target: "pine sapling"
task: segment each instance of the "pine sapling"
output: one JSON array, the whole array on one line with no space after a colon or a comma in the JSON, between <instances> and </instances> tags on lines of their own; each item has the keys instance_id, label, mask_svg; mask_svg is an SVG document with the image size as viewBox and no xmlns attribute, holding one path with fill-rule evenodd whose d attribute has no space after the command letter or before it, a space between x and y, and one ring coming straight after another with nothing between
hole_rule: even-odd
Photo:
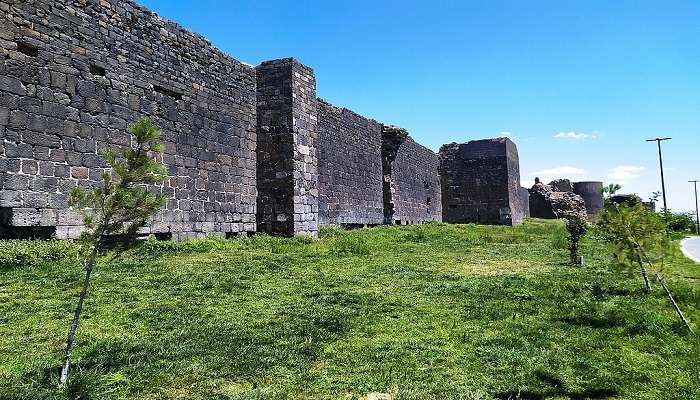
<instances>
[{"instance_id":1,"label":"pine sapling","mask_svg":"<svg viewBox=\"0 0 700 400\"><path fill-rule=\"evenodd\" d=\"M155 153L162 153L164 146L159 140L161 133L150 119L143 118L131 125L128 130L135 142L133 147L122 150L119 155L107 149L102 155L109 167L102 175L102 185L93 191L87 192L77 188L71 193L70 204L82 213L85 230L79 239L85 252L83 284L67 338L63 365L60 377L60 384L64 385L68 378L70 364L81 313L97 255L105 248L107 238L122 251L135 242L139 230L164 203L164 195L149 192L148 185L162 183L167 176L166 170L162 163L156 160Z\"/></svg>"}]
</instances>

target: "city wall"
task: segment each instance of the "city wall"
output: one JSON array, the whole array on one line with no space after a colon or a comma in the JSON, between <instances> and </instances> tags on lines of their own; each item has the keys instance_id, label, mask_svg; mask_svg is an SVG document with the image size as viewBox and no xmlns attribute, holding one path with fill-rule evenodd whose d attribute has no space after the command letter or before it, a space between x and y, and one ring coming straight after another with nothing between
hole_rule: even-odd
<instances>
[{"instance_id":1,"label":"city wall","mask_svg":"<svg viewBox=\"0 0 700 400\"><path fill-rule=\"evenodd\" d=\"M168 168L169 180L150 189L166 196L167 203L143 232L161 238L187 239L209 235L232 237L242 233L264 232L272 234L317 236L320 225L330 224L351 227L385 224L411 224L433 221L519 224L527 213L528 202L519 185L518 151L509 139L495 139L443 146L440 155L414 141L405 129L375 121L317 98L315 71L292 58L266 61L257 66L249 66L217 50L206 39L131 2L112 0L36 0L19 2L0 0L0 237L77 237L81 230L81 219L67 204L72 187L95 188L106 166L100 155L103 149L120 149L132 145L127 124L141 117L149 117L162 129L165 151L159 158Z\"/></svg>"}]
</instances>

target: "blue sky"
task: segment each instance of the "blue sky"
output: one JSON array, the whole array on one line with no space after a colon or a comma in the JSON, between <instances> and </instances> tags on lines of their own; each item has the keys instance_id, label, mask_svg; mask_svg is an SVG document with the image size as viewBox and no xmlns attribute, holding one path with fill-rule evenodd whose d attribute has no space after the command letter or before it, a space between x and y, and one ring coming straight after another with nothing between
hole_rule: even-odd
<instances>
[{"instance_id":1,"label":"blue sky","mask_svg":"<svg viewBox=\"0 0 700 400\"><path fill-rule=\"evenodd\" d=\"M669 208L680 210L695 209L690 179L700 179L698 152L700 141L700 1L582 1L364 1L214 1L138 0L142 5L207 37L213 44L239 60L254 64L270 59L292 56L315 69L319 97L381 121L407 127L415 139L436 151L442 143L508 135L515 138L520 153L522 181L530 185L536 175L546 179L563 176L576 180L599 180L622 183L626 192L638 192L645 198L660 188L656 147L643 139L659 136L673 136L664 146Z\"/></svg>"}]
</instances>

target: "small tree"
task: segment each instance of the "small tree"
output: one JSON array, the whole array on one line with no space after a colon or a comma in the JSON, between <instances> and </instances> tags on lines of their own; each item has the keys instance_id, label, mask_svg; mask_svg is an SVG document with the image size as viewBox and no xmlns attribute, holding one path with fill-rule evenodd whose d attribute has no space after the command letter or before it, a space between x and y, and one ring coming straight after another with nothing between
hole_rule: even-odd
<instances>
[{"instance_id":1,"label":"small tree","mask_svg":"<svg viewBox=\"0 0 700 400\"><path fill-rule=\"evenodd\" d=\"M614 183L611 183L601 189L601 193L606 199L616 194L616 192L622 188L622 186L618 184Z\"/></svg>"},{"instance_id":2,"label":"small tree","mask_svg":"<svg viewBox=\"0 0 700 400\"><path fill-rule=\"evenodd\" d=\"M67 338L64 360L60 378L60 385L65 384L68 377L74 342L84 301L86 297L91 273L95 264L96 256L104 248L107 237L114 238L114 243L123 249L134 243L138 231L164 203L164 196L149 192L146 185L163 182L167 176L165 167L151 155L163 151L163 145L158 140L162 134L150 119L143 118L131 125L127 131L135 138L135 146L124 150L118 155L108 150L102 154L110 168L102 174L102 186L88 193L76 187L71 194L71 206L80 210L86 228L80 239L85 256L83 264L85 271L83 284Z\"/></svg>"},{"instance_id":3,"label":"small tree","mask_svg":"<svg viewBox=\"0 0 700 400\"><path fill-rule=\"evenodd\" d=\"M650 287L647 274L643 260L661 259L669 247L668 239L665 230L666 226L660 215L651 211L641 203L630 204L618 204L611 200L610 196L620 189L620 185L613 184L603 188L603 192L606 196L605 207L598 221L599 230L605 240L613 245L615 254L620 264L631 266L636 265L640 268L647 291Z\"/></svg>"},{"instance_id":4,"label":"small tree","mask_svg":"<svg viewBox=\"0 0 700 400\"><path fill-rule=\"evenodd\" d=\"M566 219L566 228L568 236L567 238L568 242L568 247L570 254L570 263L575 266L579 266L582 265L582 258L579 253L579 246L580 240L586 235L588 228L588 222L578 213L569 212L564 215Z\"/></svg>"}]
</instances>

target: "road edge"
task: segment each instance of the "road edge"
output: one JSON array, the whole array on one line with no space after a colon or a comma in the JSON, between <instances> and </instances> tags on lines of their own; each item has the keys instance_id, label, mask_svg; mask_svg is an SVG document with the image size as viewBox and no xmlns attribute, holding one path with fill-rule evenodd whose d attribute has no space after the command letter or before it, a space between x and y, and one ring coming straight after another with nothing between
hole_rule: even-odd
<instances>
[{"instance_id":1,"label":"road edge","mask_svg":"<svg viewBox=\"0 0 700 400\"><path fill-rule=\"evenodd\" d=\"M685 245L686 242L692 239L696 239L700 238L700 236L692 236L684 239L680 241L680 247L681 251L684 255L687 258L699 264L700 264L700 257L693 256L690 252L686 250Z\"/></svg>"}]
</instances>

